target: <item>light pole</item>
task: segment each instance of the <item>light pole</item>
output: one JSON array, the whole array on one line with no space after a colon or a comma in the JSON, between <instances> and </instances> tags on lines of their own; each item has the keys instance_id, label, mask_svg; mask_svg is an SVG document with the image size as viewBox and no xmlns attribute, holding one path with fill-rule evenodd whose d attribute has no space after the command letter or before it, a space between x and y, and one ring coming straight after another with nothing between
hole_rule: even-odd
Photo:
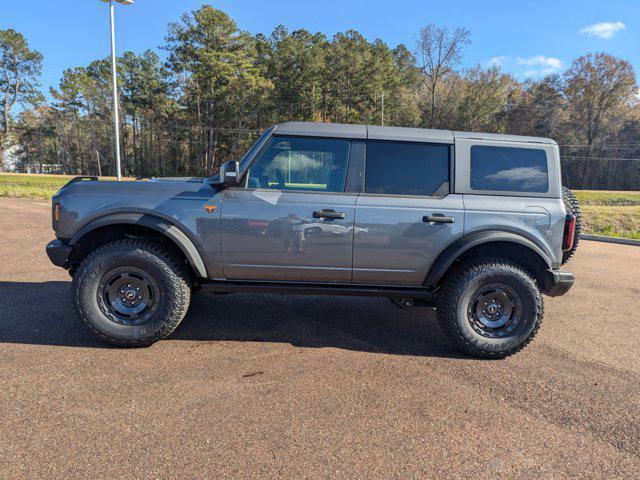
<instances>
[{"instance_id":1,"label":"light pole","mask_svg":"<svg viewBox=\"0 0 640 480\"><path fill-rule=\"evenodd\" d=\"M115 17L114 0L102 0L104 2L110 4L110 20L111 42L112 79L113 107L114 126L115 138L116 175L119 182L122 178L121 171L120 146L119 118L117 84L117 71L115 45ZM134 0L115 0L118 3L125 5L130 5L134 3Z\"/></svg>"}]
</instances>

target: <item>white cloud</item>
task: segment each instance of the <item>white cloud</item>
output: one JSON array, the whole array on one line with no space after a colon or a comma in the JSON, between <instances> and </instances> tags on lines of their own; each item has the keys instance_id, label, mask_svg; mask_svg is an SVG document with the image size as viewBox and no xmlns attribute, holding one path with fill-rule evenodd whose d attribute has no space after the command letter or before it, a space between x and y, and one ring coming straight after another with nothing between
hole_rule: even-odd
<instances>
[{"instance_id":1,"label":"white cloud","mask_svg":"<svg viewBox=\"0 0 640 480\"><path fill-rule=\"evenodd\" d=\"M486 62L487 66L492 67L501 67L507 58L506 56L502 55L501 56L497 56L493 57L489 60Z\"/></svg>"},{"instance_id":2,"label":"white cloud","mask_svg":"<svg viewBox=\"0 0 640 480\"><path fill-rule=\"evenodd\" d=\"M595 36L601 38L608 39L613 37L615 33L626 28L626 25L620 21L615 22L602 22L587 26L581 29L580 33L586 34L591 36Z\"/></svg>"},{"instance_id":3,"label":"white cloud","mask_svg":"<svg viewBox=\"0 0 640 480\"><path fill-rule=\"evenodd\" d=\"M547 184L547 173L543 171L540 167L519 167L510 169L498 171L497 173L489 175L485 178L492 180L510 183L513 185L517 185L519 189L537 189L545 187Z\"/></svg>"},{"instance_id":4,"label":"white cloud","mask_svg":"<svg viewBox=\"0 0 640 480\"><path fill-rule=\"evenodd\" d=\"M516 60L518 64L527 66L536 67L543 67L547 68L560 69L563 65L561 60L557 58L553 57L546 57L542 55L537 55L537 56L526 58L518 57Z\"/></svg>"},{"instance_id":5,"label":"white cloud","mask_svg":"<svg viewBox=\"0 0 640 480\"><path fill-rule=\"evenodd\" d=\"M526 77L537 77L547 75L555 72L563 67L563 63L560 59L553 57L546 57L541 55L526 58L518 57L516 59L516 63L523 66L530 67L522 74Z\"/></svg>"}]
</instances>

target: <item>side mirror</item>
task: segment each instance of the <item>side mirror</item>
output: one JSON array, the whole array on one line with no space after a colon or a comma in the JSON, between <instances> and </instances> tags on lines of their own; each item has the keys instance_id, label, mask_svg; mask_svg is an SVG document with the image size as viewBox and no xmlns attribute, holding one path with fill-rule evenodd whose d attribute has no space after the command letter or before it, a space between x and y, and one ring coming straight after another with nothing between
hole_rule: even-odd
<instances>
[{"instance_id":1,"label":"side mirror","mask_svg":"<svg viewBox=\"0 0 640 480\"><path fill-rule=\"evenodd\" d=\"M240 170L238 161L228 161L222 165L220 169L219 180L218 185L225 186L235 186L239 185L240 181Z\"/></svg>"}]
</instances>

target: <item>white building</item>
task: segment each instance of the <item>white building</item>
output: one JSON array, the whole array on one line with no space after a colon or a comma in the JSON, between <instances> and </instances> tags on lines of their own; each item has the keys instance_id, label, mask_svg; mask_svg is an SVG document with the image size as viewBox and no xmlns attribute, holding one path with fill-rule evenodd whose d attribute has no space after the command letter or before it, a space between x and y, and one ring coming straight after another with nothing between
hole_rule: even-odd
<instances>
[{"instance_id":1,"label":"white building","mask_svg":"<svg viewBox=\"0 0 640 480\"><path fill-rule=\"evenodd\" d=\"M3 159L2 166L1 170L7 172L13 172L17 170L19 158L18 155L19 145L15 145L10 147L3 151Z\"/></svg>"}]
</instances>

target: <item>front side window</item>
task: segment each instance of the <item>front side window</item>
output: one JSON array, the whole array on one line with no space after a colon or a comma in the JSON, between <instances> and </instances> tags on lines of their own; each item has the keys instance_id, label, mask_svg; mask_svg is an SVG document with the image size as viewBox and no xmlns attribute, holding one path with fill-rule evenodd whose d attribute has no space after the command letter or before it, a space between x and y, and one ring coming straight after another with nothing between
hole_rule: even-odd
<instances>
[{"instance_id":1,"label":"front side window","mask_svg":"<svg viewBox=\"0 0 640 480\"><path fill-rule=\"evenodd\" d=\"M548 174L547 159L545 151L540 149L487 146L477 146L471 146L470 179L470 187L474 190L544 193L548 191Z\"/></svg>"},{"instance_id":2,"label":"front side window","mask_svg":"<svg viewBox=\"0 0 640 480\"><path fill-rule=\"evenodd\" d=\"M287 137L272 137L265 151L251 168L248 177L248 188L329 192L344 192L350 146L350 142L346 140L322 139Z\"/></svg>"},{"instance_id":3,"label":"front side window","mask_svg":"<svg viewBox=\"0 0 640 480\"><path fill-rule=\"evenodd\" d=\"M375 194L426 196L446 195L449 191L449 147L445 145L437 145L375 141L369 141L367 145L367 154L365 180L365 192Z\"/></svg>"}]
</instances>

